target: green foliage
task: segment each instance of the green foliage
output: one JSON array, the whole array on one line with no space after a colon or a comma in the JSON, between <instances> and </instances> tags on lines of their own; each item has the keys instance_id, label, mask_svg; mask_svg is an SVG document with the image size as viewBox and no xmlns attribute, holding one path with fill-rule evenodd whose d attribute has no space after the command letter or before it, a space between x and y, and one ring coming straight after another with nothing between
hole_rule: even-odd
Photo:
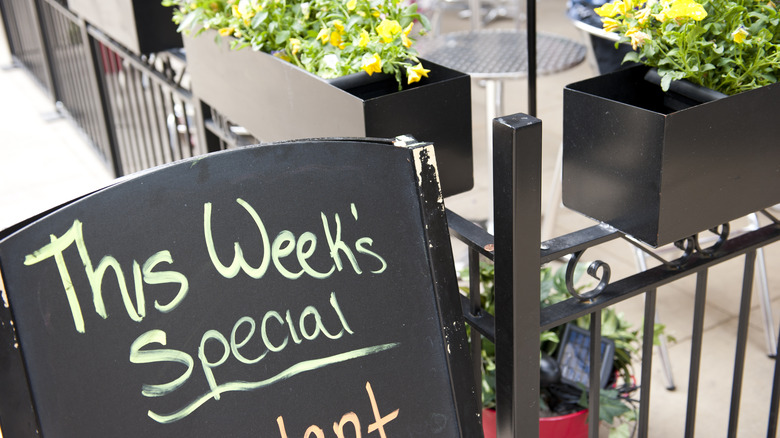
<instances>
[{"instance_id":1,"label":"green foliage","mask_svg":"<svg viewBox=\"0 0 780 438\"><path fill-rule=\"evenodd\" d=\"M772 0L697 0L616 0L596 10L601 15L605 30L620 33L622 43L630 43L636 51L628 54L624 61L641 62L657 68L662 78L662 87L667 90L672 80L684 79L729 95L775 83L780 62L780 13Z\"/></svg>"},{"instance_id":2,"label":"green foliage","mask_svg":"<svg viewBox=\"0 0 780 438\"><path fill-rule=\"evenodd\" d=\"M323 78L333 78L364 71L370 74L381 72L394 76L401 86L404 76L407 83L414 83L429 72L421 65L413 46L412 29L416 20L422 24L423 32L430 27L427 19L417 11L417 5L395 0L163 0L162 5L174 7L173 18L180 32L197 35L207 29L217 30L222 37L232 37L231 48L236 49L248 47L277 56Z\"/></svg>"},{"instance_id":3,"label":"green foliage","mask_svg":"<svg viewBox=\"0 0 780 438\"><path fill-rule=\"evenodd\" d=\"M607 308L602 311L602 336L611 339L615 342L615 354L613 370L617 371L624 382L631 382L633 377L632 356L640 352L641 338L639 330L633 330L623 315L611 308ZM635 413L627 399L616 389L602 389L600 397L600 419L610 424L610 438L629 437L631 432L630 422L635 420ZM566 265L554 270L549 265L540 269L540 305L544 308L572 298L565 283ZM495 344L483 338L481 346L482 356L482 394L483 408L495 408L496 365L495 360ZM495 316L495 273L493 264L482 262L480 266L481 302L482 308ZM540 333L540 352L554 357L564 328L564 326ZM575 269L573 280L576 286L587 269L585 264L578 264ZM656 323L653 343L657 344L661 336L666 336L662 325ZM580 327L589 328L590 314L575 320ZM583 387L580 403L583 407L587 407L587 390ZM540 406L545 409L544 399L540 397ZM469 274L465 272L461 275L466 278ZM467 288L462 289L468 293Z\"/></svg>"}]
</instances>

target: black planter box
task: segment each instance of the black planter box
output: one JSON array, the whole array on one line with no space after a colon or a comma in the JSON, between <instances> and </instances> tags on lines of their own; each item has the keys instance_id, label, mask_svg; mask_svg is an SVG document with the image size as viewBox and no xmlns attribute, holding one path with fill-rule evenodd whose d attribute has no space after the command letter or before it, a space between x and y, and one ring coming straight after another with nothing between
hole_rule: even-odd
<instances>
[{"instance_id":1,"label":"black planter box","mask_svg":"<svg viewBox=\"0 0 780 438\"><path fill-rule=\"evenodd\" d=\"M639 66L568 85L564 90L563 175L563 202L565 206L608 224L653 246L667 244L780 202L780 123L776 120L780 107L780 83L679 110L679 100L673 105L659 87L644 80L647 67Z\"/></svg>"},{"instance_id":2,"label":"black planter box","mask_svg":"<svg viewBox=\"0 0 780 438\"><path fill-rule=\"evenodd\" d=\"M181 35L176 32L177 25L172 22L173 8L162 6L160 0L68 0L69 9L106 34L124 47L137 54L155 53L169 49L182 47Z\"/></svg>"},{"instance_id":3,"label":"black planter box","mask_svg":"<svg viewBox=\"0 0 780 438\"><path fill-rule=\"evenodd\" d=\"M400 91L394 78L343 89L274 56L247 48L230 51L227 38L215 45L216 32L208 31L196 37L185 36L184 41L193 94L231 121L246 128L254 137L264 142L316 137L368 137L391 138L408 133L418 140L434 142L444 197L470 190L473 186L473 166L470 79L468 75L423 60L425 67L431 70L429 77Z\"/></svg>"}]
</instances>

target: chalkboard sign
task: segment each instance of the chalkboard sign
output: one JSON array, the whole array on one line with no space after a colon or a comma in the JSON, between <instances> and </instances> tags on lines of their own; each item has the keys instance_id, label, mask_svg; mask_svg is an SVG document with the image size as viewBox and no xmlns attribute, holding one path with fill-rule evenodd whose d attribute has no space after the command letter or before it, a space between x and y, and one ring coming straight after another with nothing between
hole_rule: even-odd
<instances>
[{"instance_id":1,"label":"chalkboard sign","mask_svg":"<svg viewBox=\"0 0 780 438\"><path fill-rule=\"evenodd\" d=\"M481 436L447 227L431 145L343 139L291 142L216 153L148 171L70 203L0 240L0 270L4 282L0 321L0 425L6 438L39 434L45 437L463 437Z\"/></svg>"}]
</instances>

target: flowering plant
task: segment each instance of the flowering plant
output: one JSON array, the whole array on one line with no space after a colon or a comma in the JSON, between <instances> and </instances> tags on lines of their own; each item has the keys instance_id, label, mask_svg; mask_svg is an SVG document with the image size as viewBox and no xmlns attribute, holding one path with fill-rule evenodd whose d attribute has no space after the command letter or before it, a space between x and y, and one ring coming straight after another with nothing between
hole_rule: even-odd
<instances>
[{"instance_id":1,"label":"flowering plant","mask_svg":"<svg viewBox=\"0 0 780 438\"><path fill-rule=\"evenodd\" d=\"M369 75L381 72L395 77L401 87L405 75L407 84L417 82L429 72L420 62L413 47L412 30L416 20L424 27L421 33L430 28L428 20L417 12L417 4L407 4L400 0L163 0L162 5L176 7L172 16L180 32L198 34L207 29L216 29L222 37L232 36L231 48L238 49L249 46L256 50L273 54L323 78L333 78L364 71Z\"/></svg>"},{"instance_id":2,"label":"flowering plant","mask_svg":"<svg viewBox=\"0 0 780 438\"><path fill-rule=\"evenodd\" d=\"M630 43L635 51L627 54L623 61L641 62L657 68L662 79L661 86L666 92L672 80L684 79L729 95L771 84L777 82L777 71L780 67L780 14L776 5L770 0L615 0L595 10L601 17L605 31L620 33L622 43Z\"/></svg>"}]
</instances>

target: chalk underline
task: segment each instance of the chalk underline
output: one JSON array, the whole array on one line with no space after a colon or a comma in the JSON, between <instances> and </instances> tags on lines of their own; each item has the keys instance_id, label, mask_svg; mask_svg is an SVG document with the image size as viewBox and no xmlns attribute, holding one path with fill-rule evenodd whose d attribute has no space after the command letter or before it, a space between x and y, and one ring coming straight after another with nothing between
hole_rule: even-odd
<instances>
[{"instance_id":1,"label":"chalk underline","mask_svg":"<svg viewBox=\"0 0 780 438\"><path fill-rule=\"evenodd\" d=\"M199 397L183 408L170 414L164 415L158 414L150 410L148 412L149 417L158 422L164 424L173 423L188 416L208 401L226 392L239 391L253 391L273 384L296 375L316 370L331 365L371 355L397 347L401 343L390 343L371 347L366 347L318 359L307 360L293 365L276 375L267 379L255 382L235 381L222 384L215 387L209 392Z\"/></svg>"}]
</instances>

